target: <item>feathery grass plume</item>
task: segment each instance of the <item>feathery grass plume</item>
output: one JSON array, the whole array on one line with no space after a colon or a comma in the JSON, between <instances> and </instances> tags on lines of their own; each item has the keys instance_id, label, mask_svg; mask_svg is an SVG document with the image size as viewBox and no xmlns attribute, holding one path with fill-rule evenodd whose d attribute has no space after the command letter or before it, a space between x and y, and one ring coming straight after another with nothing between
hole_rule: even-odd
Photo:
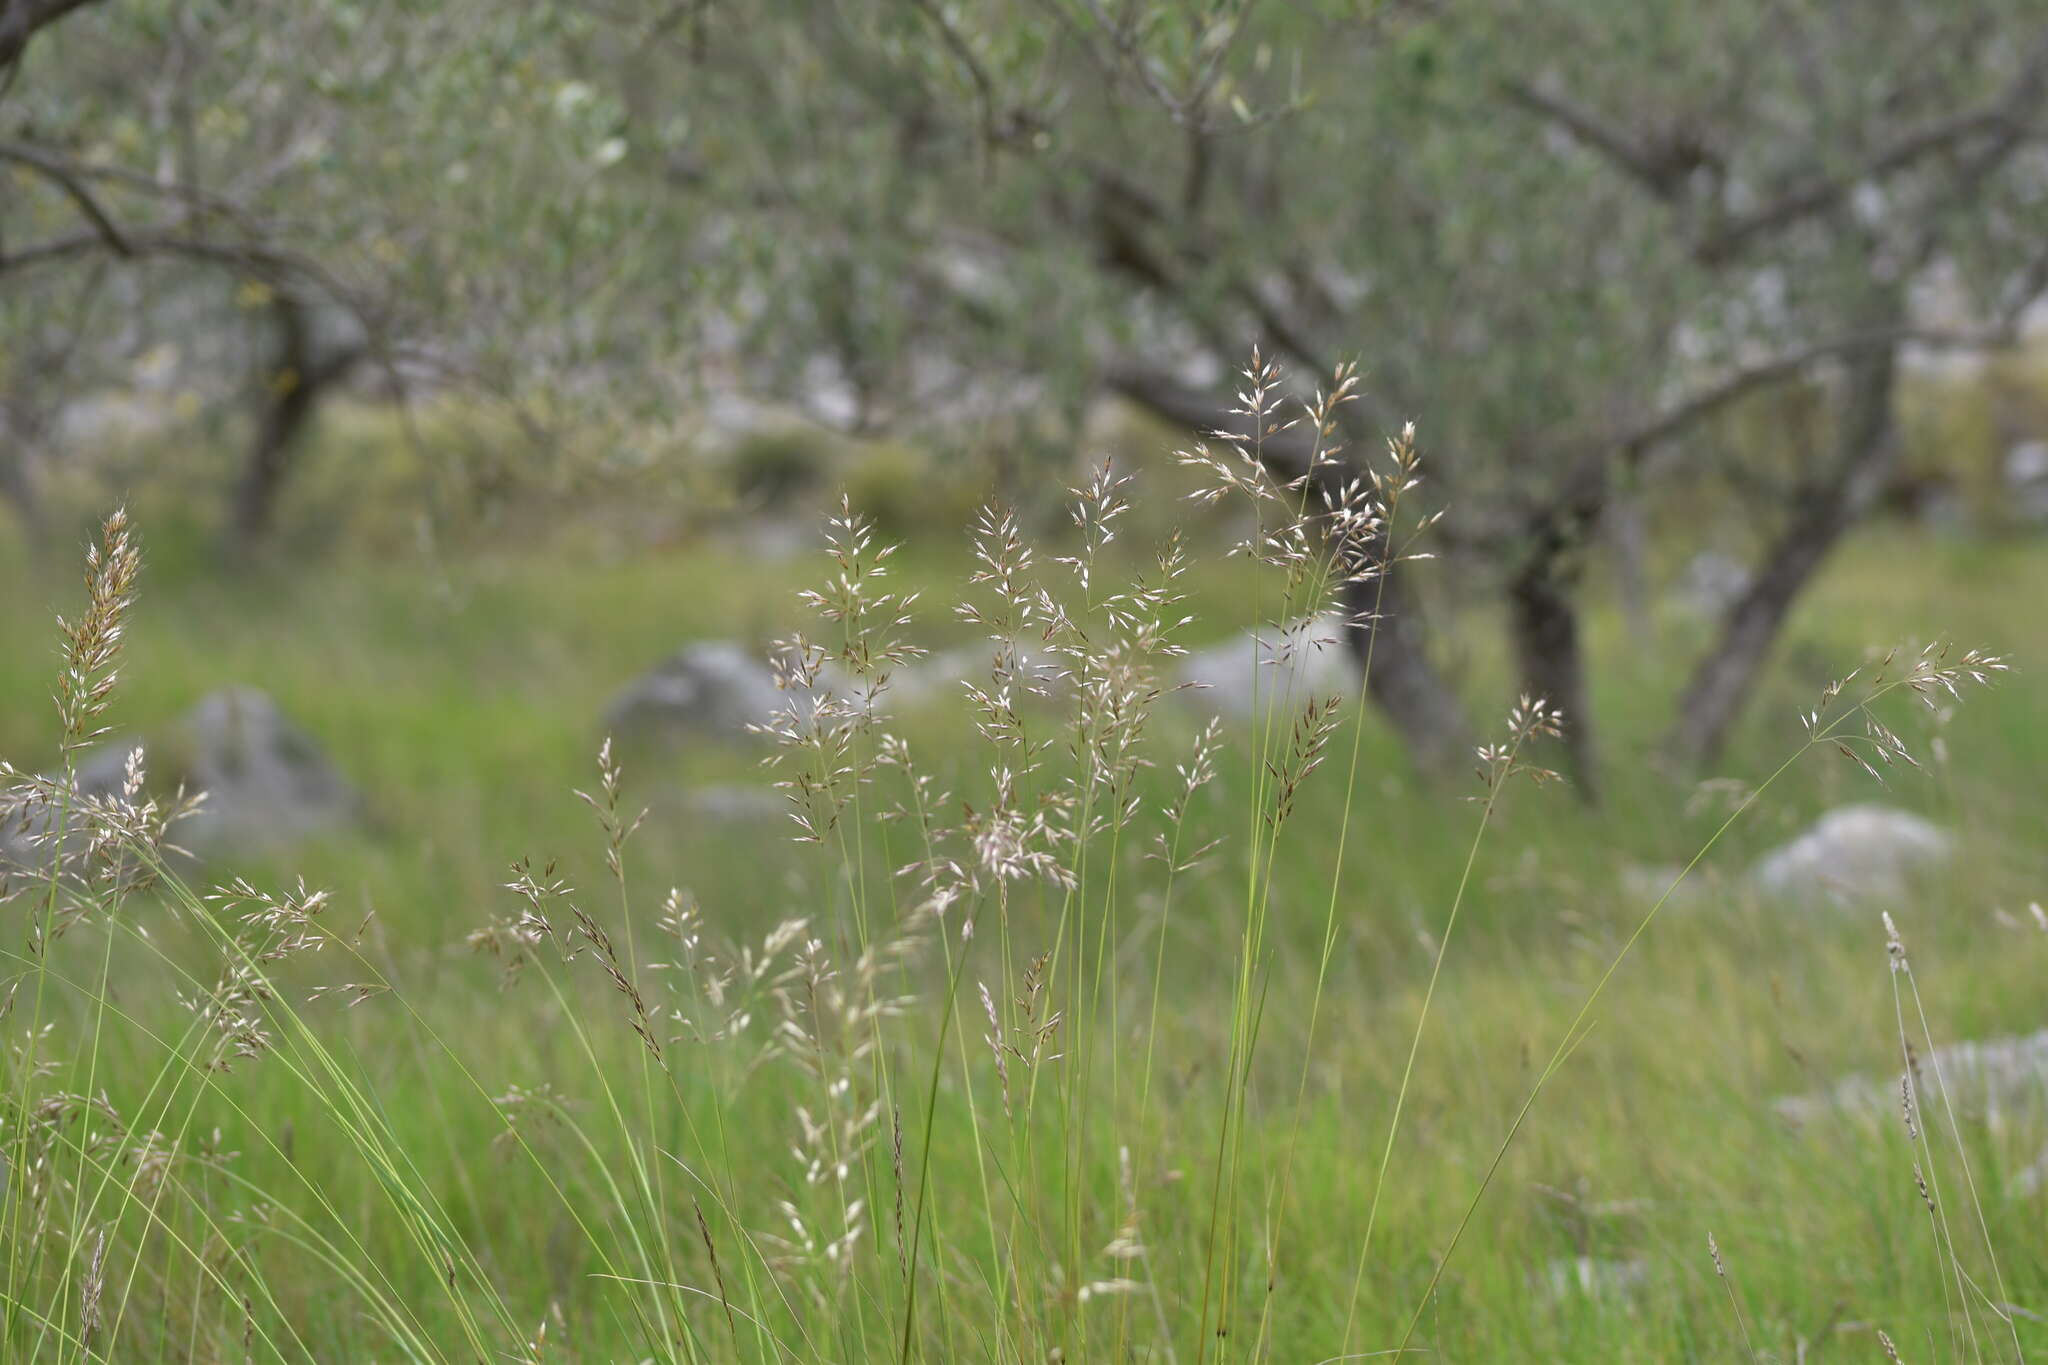
<instances>
[{"instance_id":1,"label":"feathery grass plume","mask_svg":"<svg viewBox=\"0 0 2048 1365\"><path fill-rule=\"evenodd\" d=\"M900 1276L907 1281L909 1273L905 1232L904 1208L903 1129L900 1104L891 1109L891 1170L894 1195L893 1210Z\"/></svg>"},{"instance_id":2,"label":"feathery grass plume","mask_svg":"<svg viewBox=\"0 0 2048 1365\"><path fill-rule=\"evenodd\" d=\"M1003 1038L1003 1027L992 997L985 982L977 982L977 988L990 1028L984 1038L993 1055L1006 1115L1012 1115L1013 1111L1006 1055L1012 1050Z\"/></svg>"},{"instance_id":3,"label":"feathery grass plume","mask_svg":"<svg viewBox=\"0 0 2048 1365\"><path fill-rule=\"evenodd\" d=\"M1915 1186L1928 1212L1932 1215L1937 1213L1936 1206L1920 1164L1916 1160L1912 1168Z\"/></svg>"},{"instance_id":4,"label":"feathery grass plume","mask_svg":"<svg viewBox=\"0 0 2048 1365\"><path fill-rule=\"evenodd\" d=\"M178 1001L215 1036L214 1046L204 1069L225 1075L238 1062L259 1060L273 1049L274 1037L268 1026L266 1006L275 998L269 982L252 964L230 959L222 965L218 978L207 991L178 995Z\"/></svg>"},{"instance_id":5,"label":"feathery grass plume","mask_svg":"<svg viewBox=\"0 0 2048 1365\"><path fill-rule=\"evenodd\" d=\"M105 1234L102 1229L96 1236L92 1253L81 1282L80 1329L79 1334L82 1342L89 1347L101 1329L101 1304L105 1286Z\"/></svg>"},{"instance_id":6,"label":"feathery grass plume","mask_svg":"<svg viewBox=\"0 0 2048 1365\"><path fill-rule=\"evenodd\" d=\"M1275 795L1262 817L1270 830L1275 830L1291 816L1303 783L1324 762L1329 742L1341 721L1339 699L1310 697L1293 723L1285 750L1264 762Z\"/></svg>"},{"instance_id":7,"label":"feathery grass plume","mask_svg":"<svg viewBox=\"0 0 2048 1365\"><path fill-rule=\"evenodd\" d=\"M1475 751L1478 761L1476 772L1489 798L1513 777L1522 776L1539 785L1562 780L1557 772L1527 762L1522 756L1526 747L1534 740L1561 738L1565 721L1563 714L1543 699L1521 695L1508 716L1506 738L1499 742L1479 746Z\"/></svg>"},{"instance_id":8,"label":"feathery grass plume","mask_svg":"<svg viewBox=\"0 0 2048 1365\"><path fill-rule=\"evenodd\" d=\"M69 771L53 776L25 774L0 760L0 852L0 906L32 890L42 895L42 911L32 928L36 945L57 941L88 916L115 912L132 897L156 887L172 854L184 854L170 839L171 827L203 806L204 793L187 793L182 786L169 797L145 796L145 752L139 747L128 752L120 789L106 793L81 793ZM182 899L173 895L163 901L174 918L183 913Z\"/></svg>"},{"instance_id":9,"label":"feathery grass plume","mask_svg":"<svg viewBox=\"0 0 2048 1365\"><path fill-rule=\"evenodd\" d=\"M549 863L536 878L529 860L513 865L514 880L503 885L520 897L523 905L516 915L494 915L485 925L468 933L464 941L472 952L499 960L501 989L510 987L529 965L538 946L552 937L553 927L544 912L544 904L555 896L566 893L566 884L555 881L553 864Z\"/></svg>"},{"instance_id":10,"label":"feathery grass plume","mask_svg":"<svg viewBox=\"0 0 2048 1365\"><path fill-rule=\"evenodd\" d=\"M572 960L588 950L620 996L624 998L631 1013L631 1028L658 1065L664 1061L662 1039L656 1030L653 1015L630 970L630 964L623 959L606 929L593 915L571 901L569 907L575 926L577 945L569 950L567 957Z\"/></svg>"},{"instance_id":11,"label":"feathery grass plume","mask_svg":"<svg viewBox=\"0 0 2048 1365\"><path fill-rule=\"evenodd\" d=\"M1912 696L1926 711L1938 713L1941 696L1960 701L1964 685L1990 686L1998 675L2011 671L2006 658L1976 649L1957 651L1953 644L1930 644L1915 653L1892 648L1872 668L1859 696L1853 699L1846 714L1837 714L1834 707L1849 684L1865 672L1860 667L1827 685L1817 705L1801 717L1810 744L1825 742L1882 786L1888 785L1882 770L1901 765L1915 769L1922 767L1904 740L1881 720L1874 706L1883 698L1899 691ZM1851 734L1842 729L1845 720L1861 720L1862 734Z\"/></svg>"},{"instance_id":12,"label":"feathery grass plume","mask_svg":"<svg viewBox=\"0 0 2048 1365\"><path fill-rule=\"evenodd\" d=\"M119 680L127 617L135 599L141 564L141 551L124 508L104 520L98 542L86 548L86 610L74 619L58 618L63 662L53 699L59 716L61 772L33 777L0 760L0 905L33 887L43 892L43 905L32 929L32 949L39 954L88 913L115 906L156 879L170 826L198 807L182 788L170 799L144 798L144 757L140 747L128 751L119 788L110 793L80 793L77 769L78 752L111 732L103 722ZM11 842L27 853L10 852Z\"/></svg>"},{"instance_id":13,"label":"feathery grass plume","mask_svg":"<svg viewBox=\"0 0 2048 1365\"><path fill-rule=\"evenodd\" d=\"M701 1044L732 1042L751 1036L756 1015L771 1002L775 990L794 978L798 970L791 959L791 949L808 940L809 917L783 918L765 933L757 949L752 943L714 944L708 940L701 910L687 892L671 888L657 920L657 928L676 951L674 959L650 963L652 972L666 974L669 993L674 1002L666 1008L666 1019L683 1030L674 1038Z\"/></svg>"},{"instance_id":14,"label":"feathery grass plume","mask_svg":"<svg viewBox=\"0 0 2048 1365\"><path fill-rule=\"evenodd\" d=\"M564 964L586 957L596 965L626 1005L632 1031L657 1066L665 1064L663 1031L656 1012L642 991L630 947L622 952L602 920L576 900L575 889L548 864L536 875L529 859L513 865L514 878L504 885L524 902L516 918L496 920L467 937L472 949L499 957L505 964L503 980L508 983L529 960L528 951L540 941L555 940ZM626 818L619 803L621 772L609 736L600 745L598 757L600 784L596 795L577 789L573 794L595 813L603 836L606 868L621 888L620 915L630 939L632 928L631 908L623 902L626 876L622 850L644 821L646 812ZM566 920L550 916L552 906L567 914Z\"/></svg>"},{"instance_id":15,"label":"feathery grass plume","mask_svg":"<svg viewBox=\"0 0 2048 1365\"><path fill-rule=\"evenodd\" d=\"M60 721L62 749L68 766L77 750L109 733L101 722L118 679L118 663L125 637L125 616L133 603L140 566L140 550L130 532L126 509L118 508L103 521L99 543L88 548L85 578L89 601L84 614L72 621L58 620L64 639L64 664L55 700Z\"/></svg>"},{"instance_id":16,"label":"feathery grass plume","mask_svg":"<svg viewBox=\"0 0 2048 1365\"><path fill-rule=\"evenodd\" d=\"M793 946L791 967L768 988L778 1015L765 1055L790 1067L800 1083L790 1110L797 1132L789 1150L797 1175L775 1202L781 1226L754 1232L771 1270L822 1307L860 1289L856 1277L861 1246L869 1241L870 1155L878 1143L887 1074L878 1051L885 1023L908 1012L912 996L889 989L934 934L938 915L929 905L914 907L859 951L843 971L820 938L803 936Z\"/></svg>"},{"instance_id":17,"label":"feathery grass plume","mask_svg":"<svg viewBox=\"0 0 2048 1365\"><path fill-rule=\"evenodd\" d=\"M503 1094L493 1097L492 1102L505 1117L505 1127L491 1138L493 1147L507 1152L514 1146L531 1146L545 1130L563 1127L569 1102L550 1082L544 1081L532 1086L510 1084Z\"/></svg>"},{"instance_id":18,"label":"feathery grass plume","mask_svg":"<svg viewBox=\"0 0 2048 1365\"><path fill-rule=\"evenodd\" d=\"M873 525L842 496L840 510L826 522L826 551L835 569L823 588L803 590L799 599L838 637L828 644L799 633L776 642L769 660L778 686L789 698L772 715L749 728L768 737L776 746L766 761L784 773L775 784L789 802L801 841L819 843L836 830L841 814L871 778L877 761L873 737L894 671L925 653L902 634L912 624L918 593L899 593L884 587L897 546L876 543Z\"/></svg>"},{"instance_id":19,"label":"feathery grass plume","mask_svg":"<svg viewBox=\"0 0 2048 1365\"><path fill-rule=\"evenodd\" d=\"M623 848L644 822L648 812L644 809L629 819L623 816L619 803L622 770L615 759L613 738L608 735L601 744L598 756L600 779L599 793L595 796L579 789L573 793L595 813L605 836L606 866L615 879L624 878Z\"/></svg>"}]
</instances>

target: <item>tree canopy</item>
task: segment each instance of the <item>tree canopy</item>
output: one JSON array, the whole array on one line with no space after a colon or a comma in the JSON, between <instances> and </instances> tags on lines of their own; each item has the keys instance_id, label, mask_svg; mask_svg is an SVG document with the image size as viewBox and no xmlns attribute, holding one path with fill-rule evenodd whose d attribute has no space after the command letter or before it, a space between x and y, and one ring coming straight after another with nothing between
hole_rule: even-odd
<instances>
[{"instance_id":1,"label":"tree canopy","mask_svg":"<svg viewBox=\"0 0 2048 1365\"><path fill-rule=\"evenodd\" d=\"M1672 745L1690 759L1713 754L1790 601L1887 475L1901 350L2002 346L2048 281L2040 223L2048 182L2048 23L2035 0L1594 3L1184 0L685 0L665 7L358 3L249 8L195 0L8 0L1 8L0 334L11 490L29 496L26 455L64 400L166 345L212 403L259 411L232 527L251 541L322 392L350 380L394 396L458 385L516 407L551 460L550 432L698 413L728 392L769 396L852 433L932 433L1063 460L1087 398L1109 388L1195 428L1225 424L1229 372L1254 343L1307 383L1356 357L1367 378L1351 436L1367 446L1418 419L1460 579L1506 600L1524 681L1572 713L1582 777L1594 764L1576 617L1583 565L1644 489L1713 478L1755 516L1757 565L1679 708ZM1418 608L1384 655L1390 709L1425 755L1463 747L1454 710L1398 701L1434 691ZM1738 403L1794 386L1819 394L1820 418L1778 440L1731 453L1712 425Z\"/></svg>"}]
</instances>

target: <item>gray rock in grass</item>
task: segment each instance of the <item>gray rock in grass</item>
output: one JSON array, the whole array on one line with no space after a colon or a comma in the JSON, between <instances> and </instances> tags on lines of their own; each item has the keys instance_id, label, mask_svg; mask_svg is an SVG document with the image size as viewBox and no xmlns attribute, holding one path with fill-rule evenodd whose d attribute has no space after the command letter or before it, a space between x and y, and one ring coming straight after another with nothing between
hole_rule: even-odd
<instances>
[{"instance_id":1,"label":"gray rock in grass","mask_svg":"<svg viewBox=\"0 0 2048 1365\"><path fill-rule=\"evenodd\" d=\"M201 858L275 850L359 825L366 814L363 799L311 736L285 716L272 698L255 688L231 687L208 694L183 716L165 742L156 746L188 790L206 794L200 808L173 828L172 840Z\"/></svg>"},{"instance_id":2,"label":"gray rock in grass","mask_svg":"<svg viewBox=\"0 0 2048 1365\"><path fill-rule=\"evenodd\" d=\"M769 659L728 640L690 643L659 662L616 695L602 717L608 733L623 743L665 745L705 739L744 741L756 727L794 711L800 714L829 695L859 705L859 694L837 668L828 664L818 672L810 688L780 686Z\"/></svg>"},{"instance_id":3,"label":"gray rock in grass","mask_svg":"<svg viewBox=\"0 0 2048 1365\"><path fill-rule=\"evenodd\" d=\"M111 797L121 791L125 781L127 757L132 745L104 744L78 756L70 798L64 797L61 774L48 773L0 792L0 881L10 882L47 875L52 854L51 837L58 826L60 810L93 798ZM83 834L84 818L75 812L66 829Z\"/></svg>"},{"instance_id":4,"label":"gray rock in grass","mask_svg":"<svg viewBox=\"0 0 2048 1365\"><path fill-rule=\"evenodd\" d=\"M690 643L667 657L621 691L606 710L604 723L624 742L673 742L692 737L740 739L750 726L765 723L785 699L768 664L737 644L720 641Z\"/></svg>"},{"instance_id":5,"label":"gray rock in grass","mask_svg":"<svg viewBox=\"0 0 2048 1365\"><path fill-rule=\"evenodd\" d=\"M1230 719L1252 719L1278 703L1297 710L1311 698L1350 697L1361 683L1357 662L1345 638L1346 625L1340 614L1328 613L1281 628L1263 628L1211 647L1190 652L1181 662L1177 678L1191 707Z\"/></svg>"},{"instance_id":6,"label":"gray rock in grass","mask_svg":"<svg viewBox=\"0 0 2048 1365\"><path fill-rule=\"evenodd\" d=\"M1065 663L1055 655L1025 647L1017 647L1008 679L995 677L996 646L992 641L975 644L937 651L910 666L896 671L881 701L912 708L960 706L970 685L992 693L1007 680L1015 700L1030 696L1059 700L1071 694Z\"/></svg>"},{"instance_id":7,"label":"gray rock in grass","mask_svg":"<svg viewBox=\"0 0 2048 1365\"><path fill-rule=\"evenodd\" d=\"M1642 1257L1606 1258L1580 1256L1554 1259L1545 1264L1538 1283L1550 1302L1561 1302L1577 1297L1599 1300L1611 1300L1630 1297L1647 1285L1650 1269L1649 1262Z\"/></svg>"},{"instance_id":8,"label":"gray rock in grass","mask_svg":"<svg viewBox=\"0 0 2048 1365\"><path fill-rule=\"evenodd\" d=\"M1953 857L1955 840L1950 833L1919 816L1882 805L1858 804L1830 810L1799 836L1760 858L1748 873L1752 886L1765 897L1789 902L1850 904L1898 902L1910 891L1913 879Z\"/></svg>"},{"instance_id":9,"label":"gray rock in grass","mask_svg":"<svg viewBox=\"0 0 2048 1365\"><path fill-rule=\"evenodd\" d=\"M170 842L205 861L240 853L271 851L361 824L365 802L313 738L286 717L270 696L254 688L230 687L206 695L156 739L142 746L151 788L164 791L181 783L189 794L204 794L198 809L171 827ZM128 757L138 745L127 740L100 745L78 757L72 797L50 791L55 775L45 775L38 791L0 795L0 872L46 876L59 809L75 802L118 796L124 786ZM75 813L70 828L83 832L86 817Z\"/></svg>"},{"instance_id":10,"label":"gray rock in grass","mask_svg":"<svg viewBox=\"0 0 2048 1365\"><path fill-rule=\"evenodd\" d=\"M1997 1127L2016 1119L2035 1121L2048 1116L2048 1028L2035 1033L1968 1040L1939 1047L1918 1060L1916 1094L1922 1124L1930 1113L1953 1106L1959 1115ZM1831 1113L1850 1113L1900 1119L1902 1069L1885 1075L1855 1073L1820 1091L1778 1099L1773 1106L1781 1117L1801 1125Z\"/></svg>"}]
</instances>

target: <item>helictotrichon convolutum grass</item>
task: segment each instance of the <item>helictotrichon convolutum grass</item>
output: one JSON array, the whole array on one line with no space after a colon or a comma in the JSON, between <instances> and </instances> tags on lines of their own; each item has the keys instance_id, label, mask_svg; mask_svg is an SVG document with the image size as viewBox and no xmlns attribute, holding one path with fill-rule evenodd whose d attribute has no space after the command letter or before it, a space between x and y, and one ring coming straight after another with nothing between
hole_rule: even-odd
<instances>
[{"instance_id":1,"label":"helictotrichon convolutum grass","mask_svg":"<svg viewBox=\"0 0 2048 1365\"><path fill-rule=\"evenodd\" d=\"M491 1028L546 1032L561 1066L523 1081L493 1083L489 1048L414 993L376 920L309 886L198 885L174 842L185 795L149 796L140 750L113 795L79 795L77 758L103 728L140 556L118 514L89 561L87 615L67 626L58 701L64 769L43 778L9 770L0 861L27 929L7 949L3 1346L8 1359L761 1361L1294 1361L1422 1351L1425 1316L1507 1154L1667 896L1642 915L1583 996L1481 1168L1449 1180L1464 1202L1420 1283L1375 1274L1388 1252L1384 1196L1426 1152L1398 1141L1485 838L1517 777L1548 781L1540 753L1571 719L1526 698L1476 756L1479 782L1455 893L1431 912L1431 962L1412 1021L1377 1046L1400 1063L1347 1124L1364 1198L1341 1208L1301 1187L1324 1094L1325 1008L1348 989L1336 947L1363 888L1346 884L1343 841L1369 820L1357 696L1298 692L1333 608L1370 668L1379 587L1392 564L1426 558L1421 459L1412 427L1369 460L1337 448L1355 373L1303 394L1255 356L1236 399L1237 427L1184 454L1206 502L1235 502L1248 529L1232 549L1260 573L1253 716L1241 735L1164 707L1189 628L1192 546L1174 535L1138 567L1119 537L1137 485L1105 463L1071 491L1074 531L1047 553L1001 508L980 514L954 626L979 638L985 665L957 693L973 735L964 759L904 708L891 688L921 656L918 594L898 588L891 551L850 505L828 522L826 584L803 596L815 624L775 644L786 704L760 724L811 895L793 905L765 868L759 906L701 906L688 890L643 887L635 841L647 834L608 742L588 792L594 880L579 888L565 864L520 861L497 913L466 937L503 982ZM1894 932L1905 1121L1956 1324L1951 1359L2002 1358L2019 1347L1953 1108L1931 1124L1926 1015ZM1927 651L1829 689L1787 765L1744 794L1694 865L1804 752L1833 746L1874 772L1913 759L1882 708L1890 695L1949 696L2003 667L1995 657ZM1310 916L1308 967L1275 990L1278 943ZM1305 859L1303 812L1334 806L1332 857ZM1747 1343L1736 1246L1711 1256ZM377 1081L369 1050L413 1057L406 1089ZM1333 869L1305 904L1296 864ZM1402 1333L1367 1336L1395 1293Z\"/></svg>"}]
</instances>

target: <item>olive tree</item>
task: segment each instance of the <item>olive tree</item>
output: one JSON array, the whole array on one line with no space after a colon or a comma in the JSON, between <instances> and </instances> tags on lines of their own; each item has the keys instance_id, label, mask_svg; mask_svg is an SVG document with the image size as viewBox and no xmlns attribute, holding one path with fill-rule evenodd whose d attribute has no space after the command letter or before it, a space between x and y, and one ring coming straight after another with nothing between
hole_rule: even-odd
<instances>
[{"instance_id":1,"label":"olive tree","mask_svg":"<svg viewBox=\"0 0 2048 1365\"><path fill-rule=\"evenodd\" d=\"M1218 0L685 0L665 6L411 6L372 0L248 11L199 0L8 0L0 9L0 154L23 189L0 204L0 331L11 340L10 425L37 427L29 368L89 369L172 317L180 334L236 336L263 356L239 395L257 410L229 525L256 538L321 394L350 376L399 392L422 371L516 404L547 452L548 427L685 410L730 386L781 395L855 431L998 423L1011 444L1059 445L1090 394L1107 387L1194 429L1228 429L1227 377L1252 342L1308 383L1356 355L1368 385L1346 416L1354 449L1419 419L1456 583L1502 602L1522 686L1562 706L1581 790L1598 791L1581 622L1584 574L1644 494L1683 488L1724 457L1716 420L1776 388L1818 394L1830 414L1737 489L1764 536L1755 571L1675 703L1669 749L1688 765L1712 760L1796 598L1889 474L1900 347L2002 345L2048 273L2038 233L2048 32L2029 0L1796 0L1390 3ZM1349 632L1373 661L1370 693L1427 768L1463 759L1469 727L1430 640L1422 596L1397 567ZM1935 269L1961 281L1975 325L1935 330L1911 309L1913 290ZM30 496L17 464L0 485Z\"/></svg>"},{"instance_id":2,"label":"olive tree","mask_svg":"<svg viewBox=\"0 0 2048 1365\"><path fill-rule=\"evenodd\" d=\"M413 6L370 0L250 9L206 0L105 0L79 5L11 2L1 11L0 174L0 335L9 361L0 394L11 446L0 483L18 504L34 498L34 455L56 456L50 422L57 404L120 377L142 353L170 351L191 394L247 413L244 453L225 502L228 544L246 550L268 535L280 492L324 397L351 378L398 399L417 386L456 384L566 421L616 405L621 375L655 373L677 352L695 314L677 299L693 282L663 245L684 236L659 200L615 183L623 112L615 99L564 72L585 21L562 7ZM589 396L582 410L557 396Z\"/></svg>"},{"instance_id":3,"label":"olive tree","mask_svg":"<svg viewBox=\"0 0 2048 1365\"><path fill-rule=\"evenodd\" d=\"M697 12L687 31L633 47L644 118L687 108L695 130L663 153L690 171L672 187L757 251L781 287L751 320L770 347L833 337L849 382L876 393L912 394L920 350L1023 378L1097 379L1191 426L1229 425L1190 374L1220 376L1248 338L1312 376L1355 348L1371 380L1357 438L1419 415L1449 516L1444 534L1471 578L1503 596L1524 685L1564 706L1583 789L1596 773L1579 620L1583 565L1631 484L1682 481L1713 444L1695 439L1703 424L1772 386L1822 385L1834 416L1782 481L1759 483L1754 513L1780 528L1676 705L1670 748L1689 764L1711 760L1796 597L1887 471L1901 345L1999 346L2042 283L2041 246L2026 226L2042 192L2040 94L2048 39L2025 3L1979 0L1953 6L1658 2L1558 8L1497 0L1423 9L1066 0L967 5L845 1ZM1373 692L1425 762L1463 753L1464 725L1431 659L1414 595L1397 581L1359 641L1375 634ZM1915 323L1909 291L1937 263L1968 281L1982 325L1942 332Z\"/></svg>"}]
</instances>

